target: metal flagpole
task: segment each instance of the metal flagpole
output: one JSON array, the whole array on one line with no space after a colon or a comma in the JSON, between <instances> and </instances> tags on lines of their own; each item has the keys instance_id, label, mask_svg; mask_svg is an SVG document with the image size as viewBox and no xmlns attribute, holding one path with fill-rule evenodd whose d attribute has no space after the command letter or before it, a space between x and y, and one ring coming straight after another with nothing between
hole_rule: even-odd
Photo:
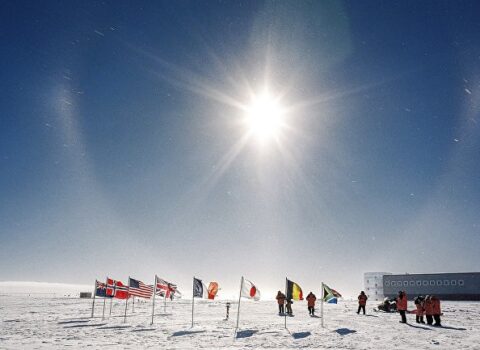
<instances>
[{"instance_id":1,"label":"metal flagpole","mask_svg":"<svg viewBox=\"0 0 480 350\"><path fill-rule=\"evenodd\" d=\"M104 319L105 311L106 297L104 297L103 307L102 314L102 322Z\"/></svg>"},{"instance_id":2,"label":"metal flagpole","mask_svg":"<svg viewBox=\"0 0 480 350\"><path fill-rule=\"evenodd\" d=\"M194 285L195 277L193 277L192 295L192 322L191 326L193 329L194 323L194 302L195 294Z\"/></svg>"},{"instance_id":3,"label":"metal flagpole","mask_svg":"<svg viewBox=\"0 0 480 350\"><path fill-rule=\"evenodd\" d=\"M109 316L111 316L112 312L112 306L114 297L113 295L110 299L111 303L110 301Z\"/></svg>"},{"instance_id":4,"label":"metal flagpole","mask_svg":"<svg viewBox=\"0 0 480 350\"><path fill-rule=\"evenodd\" d=\"M323 329L324 327L324 295L324 284L323 281L321 286L322 288L321 294L322 298L321 305L321 325Z\"/></svg>"},{"instance_id":5,"label":"metal flagpole","mask_svg":"<svg viewBox=\"0 0 480 350\"><path fill-rule=\"evenodd\" d=\"M164 296L164 312L166 315L166 297L167 291L165 291ZM167 287L168 289L168 285L167 283Z\"/></svg>"},{"instance_id":6,"label":"metal flagpole","mask_svg":"<svg viewBox=\"0 0 480 350\"><path fill-rule=\"evenodd\" d=\"M112 312L112 308L113 300L115 296L116 292L116 281L114 280L112 280L113 285L113 289L111 299L109 312L109 316L111 316ZM108 286L108 283L107 284Z\"/></svg>"},{"instance_id":7,"label":"metal flagpole","mask_svg":"<svg viewBox=\"0 0 480 350\"><path fill-rule=\"evenodd\" d=\"M95 280L95 283L93 295L93 300L92 305L91 318L93 318L94 314L95 299L97 287L97 280Z\"/></svg>"},{"instance_id":8,"label":"metal flagpole","mask_svg":"<svg viewBox=\"0 0 480 350\"><path fill-rule=\"evenodd\" d=\"M124 323L126 323L127 311L129 295L129 290L130 280L130 276L128 280L127 294L125 306L124 321Z\"/></svg>"},{"instance_id":9,"label":"metal flagpole","mask_svg":"<svg viewBox=\"0 0 480 350\"><path fill-rule=\"evenodd\" d=\"M287 292L288 286L288 279L286 276L285 292L285 297L287 297L288 291ZM284 310L284 314L285 326L285 330L287 327L287 314L285 308Z\"/></svg>"},{"instance_id":10,"label":"metal flagpole","mask_svg":"<svg viewBox=\"0 0 480 350\"><path fill-rule=\"evenodd\" d=\"M132 300L132 313L136 312L134 311L134 307L135 303L134 304L135 298L133 295Z\"/></svg>"},{"instance_id":11,"label":"metal flagpole","mask_svg":"<svg viewBox=\"0 0 480 350\"><path fill-rule=\"evenodd\" d=\"M153 297L152 310L152 314L151 325L153 325L154 316L155 302L156 289L157 281L157 277L155 274L154 291Z\"/></svg>"},{"instance_id":12,"label":"metal flagpole","mask_svg":"<svg viewBox=\"0 0 480 350\"><path fill-rule=\"evenodd\" d=\"M241 296L241 295L243 284L244 278L242 275L241 280L240 286L239 299L238 304L237 317L237 321L235 331L235 335L238 329L239 323L240 310Z\"/></svg>"}]
</instances>

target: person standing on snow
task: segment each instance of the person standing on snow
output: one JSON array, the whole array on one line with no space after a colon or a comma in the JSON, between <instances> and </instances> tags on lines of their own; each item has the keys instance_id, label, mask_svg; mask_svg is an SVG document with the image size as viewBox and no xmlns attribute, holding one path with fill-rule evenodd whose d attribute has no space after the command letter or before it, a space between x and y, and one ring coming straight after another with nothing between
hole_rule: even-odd
<instances>
[{"instance_id":1,"label":"person standing on snow","mask_svg":"<svg viewBox=\"0 0 480 350\"><path fill-rule=\"evenodd\" d=\"M291 299L287 299L286 302L286 311L287 315L292 316L293 316L292 306L291 306L293 303Z\"/></svg>"},{"instance_id":2,"label":"person standing on snow","mask_svg":"<svg viewBox=\"0 0 480 350\"><path fill-rule=\"evenodd\" d=\"M432 305L433 317L435 321L434 326L441 326L441 318L440 320L441 313L440 302L439 298L435 296L431 296Z\"/></svg>"},{"instance_id":3,"label":"person standing on snow","mask_svg":"<svg viewBox=\"0 0 480 350\"><path fill-rule=\"evenodd\" d=\"M308 303L308 307L309 315L314 316L315 305L316 299L316 297L311 291L306 298L306 299Z\"/></svg>"},{"instance_id":4,"label":"person standing on snow","mask_svg":"<svg viewBox=\"0 0 480 350\"><path fill-rule=\"evenodd\" d=\"M284 305L286 297L281 291L278 291L276 298L278 304L279 310L279 314L284 314L285 312Z\"/></svg>"},{"instance_id":5,"label":"person standing on snow","mask_svg":"<svg viewBox=\"0 0 480 350\"><path fill-rule=\"evenodd\" d=\"M397 309L399 312L401 316L401 323L407 323L406 319L407 303L407 296L405 291L399 291L399 293L397 299Z\"/></svg>"},{"instance_id":6,"label":"person standing on snow","mask_svg":"<svg viewBox=\"0 0 480 350\"><path fill-rule=\"evenodd\" d=\"M423 319L424 309L424 300L422 296L417 296L414 301L416 306L416 323L425 323Z\"/></svg>"},{"instance_id":7,"label":"person standing on snow","mask_svg":"<svg viewBox=\"0 0 480 350\"><path fill-rule=\"evenodd\" d=\"M433 303L430 295L427 295L425 300L424 303L424 308L426 316L427 323L428 325L432 325L433 323Z\"/></svg>"},{"instance_id":8,"label":"person standing on snow","mask_svg":"<svg viewBox=\"0 0 480 350\"><path fill-rule=\"evenodd\" d=\"M364 316L366 312L365 313L366 302L368 298L363 290L360 294L358 297L358 301L359 305L358 307L357 314L359 314L362 309L363 311Z\"/></svg>"}]
</instances>

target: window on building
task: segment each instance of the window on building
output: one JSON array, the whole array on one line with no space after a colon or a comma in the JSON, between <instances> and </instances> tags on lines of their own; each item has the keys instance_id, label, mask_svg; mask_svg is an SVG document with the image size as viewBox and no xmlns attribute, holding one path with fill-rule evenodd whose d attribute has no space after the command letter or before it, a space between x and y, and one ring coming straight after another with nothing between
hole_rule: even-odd
<instances>
[{"instance_id":1,"label":"window on building","mask_svg":"<svg viewBox=\"0 0 480 350\"><path fill-rule=\"evenodd\" d=\"M397 286L402 286L402 281L398 281L396 282Z\"/></svg>"},{"instance_id":2,"label":"window on building","mask_svg":"<svg viewBox=\"0 0 480 350\"><path fill-rule=\"evenodd\" d=\"M408 286L408 281L404 281L403 284L403 286Z\"/></svg>"},{"instance_id":3,"label":"window on building","mask_svg":"<svg viewBox=\"0 0 480 350\"><path fill-rule=\"evenodd\" d=\"M448 280L444 280L443 283L443 285L448 286L450 285L450 281Z\"/></svg>"},{"instance_id":4,"label":"window on building","mask_svg":"<svg viewBox=\"0 0 480 350\"><path fill-rule=\"evenodd\" d=\"M464 286L464 280L459 280L458 283L459 286Z\"/></svg>"},{"instance_id":5,"label":"window on building","mask_svg":"<svg viewBox=\"0 0 480 350\"><path fill-rule=\"evenodd\" d=\"M385 287L386 285L387 287L390 286L390 282L388 281L386 281L385 283Z\"/></svg>"},{"instance_id":6,"label":"window on building","mask_svg":"<svg viewBox=\"0 0 480 350\"><path fill-rule=\"evenodd\" d=\"M451 284L452 286L456 286L457 282L456 280L451 280Z\"/></svg>"},{"instance_id":7,"label":"window on building","mask_svg":"<svg viewBox=\"0 0 480 350\"><path fill-rule=\"evenodd\" d=\"M428 286L428 281L427 280L423 280L422 284L423 282L423 286Z\"/></svg>"},{"instance_id":8,"label":"window on building","mask_svg":"<svg viewBox=\"0 0 480 350\"><path fill-rule=\"evenodd\" d=\"M420 286L422 285L422 281L418 280L417 282L416 280L416 285L419 286Z\"/></svg>"},{"instance_id":9,"label":"window on building","mask_svg":"<svg viewBox=\"0 0 480 350\"><path fill-rule=\"evenodd\" d=\"M441 280L437 280L437 286L441 286L442 285L442 281Z\"/></svg>"},{"instance_id":10,"label":"window on building","mask_svg":"<svg viewBox=\"0 0 480 350\"><path fill-rule=\"evenodd\" d=\"M430 280L430 286L435 286L435 281L434 280Z\"/></svg>"},{"instance_id":11,"label":"window on building","mask_svg":"<svg viewBox=\"0 0 480 350\"><path fill-rule=\"evenodd\" d=\"M410 286L415 286L415 281L411 281L409 282Z\"/></svg>"}]
</instances>

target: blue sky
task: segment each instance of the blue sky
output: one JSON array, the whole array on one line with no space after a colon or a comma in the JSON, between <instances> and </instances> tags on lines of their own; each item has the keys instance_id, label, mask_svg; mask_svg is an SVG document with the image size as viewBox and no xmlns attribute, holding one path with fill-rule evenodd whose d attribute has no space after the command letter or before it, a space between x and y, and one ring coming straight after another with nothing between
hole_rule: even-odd
<instances>
[{"instance_id":1,"label":"blue sky","mask_svg":"<svg viewBox=\"0 0 480 350\"><path fill-rule=\"evenodd\" d=\"M480 40L479 3L474 1L272 2L252 1L64 2L5 2L1 10L0 101L0 280L26 280L89 283L108 274L121 280L129 276L149 281L155 273L189 290L192 275L220 282L225 294L236 291L242 273L268 292L281 288L286 275L308 290L319 291L321 281L352 294L361 289L364 271L419 272L478 271L480 187ZM288 126L276 142L260 143L246 137L242 106L267 86L288 111Z\"/></svg>"}]
</instances>

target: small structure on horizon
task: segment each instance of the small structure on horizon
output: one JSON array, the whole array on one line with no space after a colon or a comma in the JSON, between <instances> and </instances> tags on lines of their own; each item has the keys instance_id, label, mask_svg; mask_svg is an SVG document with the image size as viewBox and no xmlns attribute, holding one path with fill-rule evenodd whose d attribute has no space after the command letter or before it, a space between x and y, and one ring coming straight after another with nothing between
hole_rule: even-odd
<instances>
[{"instance_id":1,"label":"small structure on horizon","mask_svg":"<svg viewBox=\"0 0 480 350\"><path fill-rule=\"evenodd\" d=\"M80 292L80 298L88 298L88 299L92 298L92 292Z\"/></svg>"}]
</instances>

